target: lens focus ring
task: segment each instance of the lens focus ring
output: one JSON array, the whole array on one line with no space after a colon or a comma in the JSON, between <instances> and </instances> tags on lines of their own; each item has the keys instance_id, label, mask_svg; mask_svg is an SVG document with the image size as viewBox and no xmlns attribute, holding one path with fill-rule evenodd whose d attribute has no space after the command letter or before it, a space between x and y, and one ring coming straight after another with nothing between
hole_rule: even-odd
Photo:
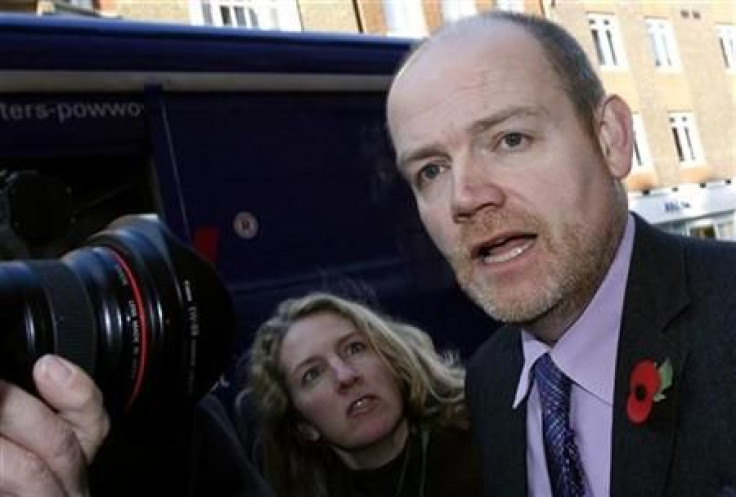
<instances>
[{"instance_id":1,"label":"lens focus ring","mask_svg":"<svg viewBox=\"0 0 736 497\"><path fill-rule=\"evenodd\" d=\"M28 266L33 269L41 284L49 304L53 318L53 352L67 359L80 366L88 374L93 375L95 366L97 333L91 305L83 283L71 269L57 261L27 261Z\"/></svg>"}]
</instances>

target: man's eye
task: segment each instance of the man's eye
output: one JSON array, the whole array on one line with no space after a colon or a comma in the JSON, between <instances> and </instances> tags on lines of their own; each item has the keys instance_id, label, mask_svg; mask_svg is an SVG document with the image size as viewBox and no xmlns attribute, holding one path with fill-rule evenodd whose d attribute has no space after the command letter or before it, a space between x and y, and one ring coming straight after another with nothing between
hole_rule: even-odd
<instances>
[{"instance_id":1,"label":"man's eye","mask_svg":"<svg viewBox=\"0 0 736 497\"><path fill-rule=\"evenodd\" d=\"M517 148L524 144L526 137L522 133L516 132L512 132L504 135L501 139L501 147L508 149L512 149Z\"/></svg>"},{"instance_id":2,"label":"man's eye","mask_svg":"<svg viewBox=\"0 0 736 497\"><path fill-rule=\"evenodd\" d=\"M417 176L417 184L421 186L422 185L430 182L437 178L441 174L443 167L435 163L431 163L424 166L418 171Z\"/></svg>"},{"instance_id":3,"label":"man's eye","mask_svg":"<svg viewBox=\"0 0 736 497\"><path fill-rule=\"evenodd\" d=\"M363 351L366 349L366 345L362 342L358 341L348 343L345 349L346 355L350 356Z\"/></svg>"}]
</instances>

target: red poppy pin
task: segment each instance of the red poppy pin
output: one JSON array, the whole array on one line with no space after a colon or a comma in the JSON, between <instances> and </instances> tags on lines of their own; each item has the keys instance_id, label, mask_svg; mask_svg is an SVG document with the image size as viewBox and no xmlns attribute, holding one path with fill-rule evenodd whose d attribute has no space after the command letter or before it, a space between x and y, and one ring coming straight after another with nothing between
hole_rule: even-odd
<instances>
[{"instance_id":1,"label":"red poppy pin","mask_svg":"<svg viewBox=\"0 0 736 497\"><path fill-rule=\"evenodd\" d=\"M652 360L643 360L636 364L632 371L630 378L630 388L627 405L627 412L629 420L636 424L641 424L649 418L653 403L665 399L664 391L672 385L673 370L671 360L667 359L659 366Z\"/></svg>"}]
</instances>

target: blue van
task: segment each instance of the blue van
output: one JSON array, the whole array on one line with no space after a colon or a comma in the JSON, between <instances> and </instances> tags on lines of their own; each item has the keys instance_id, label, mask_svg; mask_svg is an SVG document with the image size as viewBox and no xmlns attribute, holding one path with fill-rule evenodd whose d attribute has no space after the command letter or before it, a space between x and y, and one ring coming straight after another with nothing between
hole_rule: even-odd
<instances>
[{"instance_id":1,"label":"blue van","mask_svg":"<svg viewBox=\"0 0 736 497\"><path fill-rule=\"evenodd\" d=\"M393 152L385 130L384 99L391 77L409 48L409 41L358 35L276 33L89 19L49 18L0 15L0 208L0 255L5 259L60 257L120 215L155 212L175 235L212 262L230 291L236 308L238 341L233 352L233 364L257 326L282 299L319 288L362 299L384 311L429 330L440 348L453 348L467 357L496 325L458 290L451 272L421 227L409 190L394 171ZM108 483L105 495L187 495L182 438L173 432L138 429L125 435L150 450L141 451L134 467L113 454L110 469L99 472ZM42 186L27 190L24 203L8 198L17 180ZM41 195L50 188L67 192L62 206L57 195ZM227 368L221 395L229 396ZM120 478L131 471L140 476Z\"/></svg>"}]
</instances>

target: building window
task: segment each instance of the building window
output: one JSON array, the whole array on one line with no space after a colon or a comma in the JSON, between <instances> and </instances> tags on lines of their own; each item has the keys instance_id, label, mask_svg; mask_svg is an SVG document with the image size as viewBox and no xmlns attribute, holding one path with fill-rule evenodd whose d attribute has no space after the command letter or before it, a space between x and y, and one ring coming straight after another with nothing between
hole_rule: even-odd
<instances>
[{"instance_id":1,"label":"building window","mask_svg":"<svg viewBox=\"0 0 736 497\"><path fill-rule=\"evenodd\" d=\"M477 13L477 9L475 4L475 0L442 0L442 14L445 22L449 22L473 15Z\"/></svg>"},{"instance_id":2,"label":"building window","mask_svg":"<svg viewBox=\"0 0 736 497\"><path fill-rule=\"evenodd\" d=\"M497 0L496 4L496 8L500 10L515 12L524 12L524 4L523 0Z\"/></svg>"},{"instance_id":3,"label":"building window","mask_svg":"<svg viewBox=\"0 0 736 497\"><path fill-rule=\"evenodd\" d=\"M421 0L383 0L384 11L386 16L387 34L391 36L422 37L427 34L427 27Z\"/></svg>"},{"instance_id":4,"label":"building window","mask_svg":"<svg viewBox=\"0 0 736 497\"><path fill-rule=\"evenodd\" d=\"M271 30L283 30L298 31L302 29L295 0L192 0L195 4L190 8L194 23L214 26L252 28Z\"/></svg>"},{"instance_id":5,"label":"building window","mask_svg":"<svg viewBox=\"0 0 736 497\"><path fill-rule=\"evenodd\" d=\"M638 168L650 167L652 164L651 156L650 154L642 119L640 114L634 113L632 116L634 136L633 165Z\"/></svg>"},{"instance_id":6,"label":"building window","mask_svg":"<svg viewBox=\"0 0 736 497\"><path fill-rule=\"evenodd\" d=\"M589 14L589 23L594 43L599 64L601 68L622 68L626 66L625 61L623 47L614 15L593 14Z\"/></svg>"},{"instance_id":7,"label":"building window","mask_svg":"<svg viewBox=\"0 0 736 497\"><path fill-rule=\"evenodd\" d=\"M662 19L646 19L646 25L655 62L656 68L662 68L675 69L680 67L679 58L673 30L670 22Z\"/></svg>"},{"instance_id":8,"label":"building window","mask_svg":"<svg viewBox=\"0 0 736 497\"><path fill-rule=\"evenodd\" d=\"M718 239L733 240L734 238L734 225L732 216L730 216L721 220L716 220L716 233Z\"/></svg>"},{"instance_id":9,"label":"building window","mask_svg":"<svg viewBox=\"0 0 736 497\"><path fill-rule=\"evenodd\" d=\"M670 113L669 119L675 145L678 156L679 162L684 165L703 163L703 156L693 114L691 113Z\"/></svg>"},{"instance_id":10,"label":"building window","mask_svg":"<svg viewBox=\"0 0 736 497\"><path fill-rule=\"evenodd\" d=\"M701 224L696 225L688 226L688 235L692 237L704 239L716 239L717 237L716 230L715 226L711 223Z\"/></svg>"},{"instance_id":11,"label":"building window","mask_svg":"<svg viewBox=\"0 0 736 497\"><path fill-rule=\"evenodd\" d=\"M723 240L734 240L734 215L732 213L728 215L714 216L706 218L673 222L659 225L660 227L673 234L685 235L698 238L707 238Z\"/></svg>"},{"instance_id":12,"label":"building window","mask_svg":"<svg viewBox=\"0 0 736 497\"><path fill-rule=\"evenodd\" d=\"M65 2L73 6L85 9L88 9L92 10L94 6L92 0L68 0Z\"/></svg>"},{"instance_id":13,"label":"building window","mask_svg":"<svg viewBox=\"0 0 736 497\"><path fill-rule=\"evenodd\" d=\"M686 234L693 237L726 240L734 240L734 228L732 216L717 216L696 220L686 223Z\"/></svg>"},{"instance_id":14,"label":"building window","mask_svg":"<svg viewBox=\"0 0 736 497\"><path fill-rule=\"evenodd\" d=\"M730 25L719 25L717 28L721 51L726 68L731 71L736 70L736 26Z\"/></svg>"}]
</instances>

